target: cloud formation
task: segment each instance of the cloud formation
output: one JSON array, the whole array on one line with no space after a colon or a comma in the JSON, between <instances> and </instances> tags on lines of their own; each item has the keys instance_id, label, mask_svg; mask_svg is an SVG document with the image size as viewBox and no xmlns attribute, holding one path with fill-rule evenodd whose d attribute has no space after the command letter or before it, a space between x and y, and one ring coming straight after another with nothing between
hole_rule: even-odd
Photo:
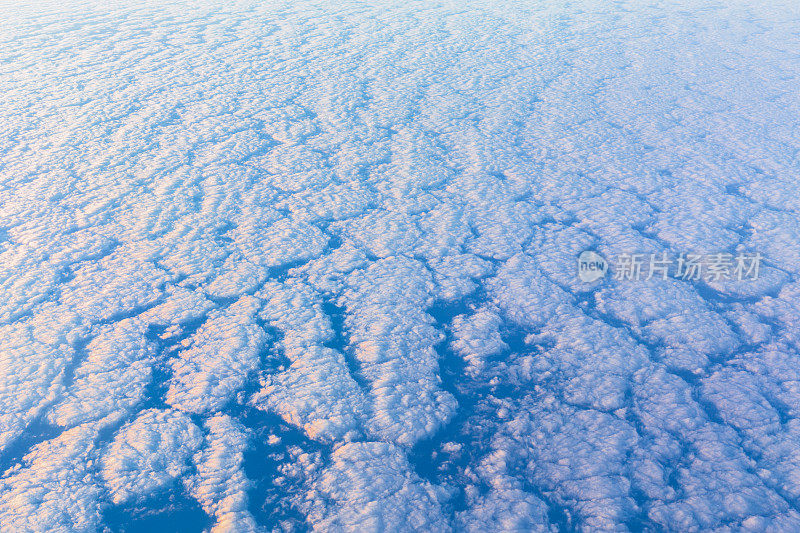
<instances>
[{"instance_id":1,"label":"cloud formation","mask_svg":"<svg viewBox=\"0 0 800 533\"><path fill-rule=\"evenodd\" d=\"M800 13L792 2L557 3L415 2L377 6L335 2L127 5L39 3L9 7L0 23L0 449L0 531L102 531L109 514L131 506L146 515L164 501L186 500L214 531L317 530L321 531L794 530L800 529L800 366L800 203L797 199ZM762 253L762 275L753 282L605 279L586 284L576 277L575 259L585 249L611 259L624 253Z\"/></svg>"}]
</instances>

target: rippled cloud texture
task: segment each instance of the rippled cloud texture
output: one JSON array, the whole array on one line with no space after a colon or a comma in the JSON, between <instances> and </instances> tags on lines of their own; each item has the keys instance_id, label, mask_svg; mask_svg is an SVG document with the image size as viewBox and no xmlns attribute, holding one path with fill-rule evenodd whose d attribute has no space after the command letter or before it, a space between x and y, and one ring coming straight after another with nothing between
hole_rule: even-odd
<instances>
[{"instance_id":1,"label":"rippled cloud texture","mask_svg":"<svg viewBox=\"0 0 800 533\"><path fill-rule=\"evenodd\" d=\"M3 4L0 37L0 525L1 531L451 531L800 530L800 10L794 2L688 2L453 2L232 4ZM672 279L580 281L574 260L586 249L604 255L758 251L764 257L759 280L726 283Z\"/></svg>"}]
</instances>

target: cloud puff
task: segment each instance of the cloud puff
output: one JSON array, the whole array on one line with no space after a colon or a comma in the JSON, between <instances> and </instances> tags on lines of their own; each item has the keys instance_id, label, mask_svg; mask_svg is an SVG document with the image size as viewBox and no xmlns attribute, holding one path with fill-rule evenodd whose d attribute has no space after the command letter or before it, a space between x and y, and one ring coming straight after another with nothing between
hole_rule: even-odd
<instances>
[{"instance_id":1,"label":"cloud puff","mask_svg":"<svg viewBox=\"0 0 800 533\"><path fill-rule=\"evenodd\" d=\"M84 422L98 420L108 417L119 419L143 398L144 389L152 377L152 367L156 351L154 345L145 338L141 323L127 319L101 330L83 349L85 356L73 374L73 380L68 391L48 413L48 418L56 425L70 427Z\"/></svg>"},{"instance_id":2,"label":"cloud puff","mask_svg":"<svg viewBox=\"0 0 800 533\"><path fill-rule=\"evenodd\" d=\"M100 522L100 508L104 492L95 472L95 463L98 455L95 440L97 429L95 424L86 424L66 431L54 438L36 445L24 457L22 463L4 473L0 485L3 497L0 501L0 521L4 528L15 531L52 531L91 530L97 528Z\"/></svg>"},{"instance_id":3,"label":"cloud puff","mask_svg":"<svg viewBox=\"0 0 800 533\"><path fill-rule=\"evenodd\" d=\"M438 356L434 347L443 338L432 326L432 319L424 310L431 302L432 282L428 273L423 271L415 261L403 258L392 258L375 262L363 271L354 271L346 280L348 287L340 300L347 312L345 324L350 332L350 339L361 376L368 382L368 392L372 405L372 418L368 424L370 431L377 436L408 445L433 432L451 417L456 407L456 401L449 393L441 389L438 372Z\"/></svg>"},{"instance_id":4,"label":"cloud puff","mask_svg":"<svg viewBox=\"0 0 800 533\"><path fill-rule=\"evenodd\" d=\"M333 339L334 333L329 319L323 311L320 295L307 285L269 283L258 294L266 301L260 315L283 335L280 344L290 365L276 374L266 376L262 381L263 388L252 398L252 404L261 409L273 411L292 424L301 428L313 439L330 440L356 436L362 432L363 421L369 411L365 396L354 377L343 353L324 345Z\"/></svg>"},{"instance_id":5,"label":"cloud puff","mask_svg":"<svg viewBox=\"0 0 800 533\"><path fill-rule=\"evenodd\" d=\"M401 449L388 443L363 442L343 445L332 454L330 466L320 473L313 485L309 515L316 531L377 531L391 529L399 529L433 531L451 531L450 527L442 514L441 503L446 495L442 490L419 478L410 467Z\"/></svg>"},{"instance_id":6,"label":"cloud puff","mask_svg":"<svg viewBox=\"0 0 800 533\"><path fill-rule=\"evenodd\" d=\"M187 470L190 457L203 443L203 433L188 416L176 411L151 409L143 412L134 420L121 428L102 457L102 476L114 503L121 503L134 498L139 498L165 486Z\"/></svg>"},{"instance_id":7,"label":"cloud puff","mask_svg":"<svg viewBox=\"0 0 800 533\"><path fill-rule=\"evenodd\" d=\"M202 413L219 409L235 395L244 384L249 374L257 369L267 336L263 329L253 321L261 303L251 297L244 297L222 312L212 312L204 324L184 345L189 346L170 362L173 372L166 400L171 406L190 412Z\"/></svg>"},{"instance_id":8,"label":"cloud puff","mask_svg":"<svg viewBox=\"0 0 800 533\"><path fill-rule=\"evenodd\" d=\"M258 530L254 519L247 508L247 491L250 487L242 469L244 453L247 449L249 436L245 428L229 417L224 415L210 418L205 424L208 431L205 441L205 447L194 456L194 462L197 466L197 473L185 481L189 491L201 504L208 515L215 517L216 522L212 530L216 532L229 531L246 532Z\"/></svg>"}]
</instances>

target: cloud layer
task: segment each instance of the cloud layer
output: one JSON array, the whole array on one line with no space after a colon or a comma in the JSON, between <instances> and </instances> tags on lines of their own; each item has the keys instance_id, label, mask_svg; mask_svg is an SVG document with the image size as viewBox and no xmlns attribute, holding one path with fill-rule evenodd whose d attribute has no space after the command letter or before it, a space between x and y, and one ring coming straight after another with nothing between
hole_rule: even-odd
<instances>
[{"instance_id":1,"label":"cloud layer","mask_svg":"<svg viewBox=\"0 0 800 533\"><path fill-rule=\"evenodd\" d=\"M185 511L216 531L403 531L706 530L790 531L800 529L800 206L800 114L800 10L789 2L614 3L585 1L571 3L409 2L380 5L326 2L129 5L10 5L0 24L0 435L0 531L102 531L114 513L162 513L165 529ZM743 283L671 280L580 282L574 260L586 248L602 254L759 251L765 258L759 280Z\"/></svg>"}]
</instances>

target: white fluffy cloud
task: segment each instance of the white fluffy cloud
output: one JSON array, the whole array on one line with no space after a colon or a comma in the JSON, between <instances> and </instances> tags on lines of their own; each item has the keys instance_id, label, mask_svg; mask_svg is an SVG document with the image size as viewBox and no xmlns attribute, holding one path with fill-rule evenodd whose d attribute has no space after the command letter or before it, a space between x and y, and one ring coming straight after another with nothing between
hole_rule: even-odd
<instances>
[{"instance_id":1,"label":"white fluffy cloud","mask_svg":"<svg viewBox=\"0 0 800 533\"><path fill-rule=\"evenodd\" d=\"M401 449L386 443L363 442L347 444L338 449L332 454L331 463L317 478L309 495L311 500L310 517L316 529L322 531L373 531L396 530L423 531L451 531L450 527L442 513L441 502L446 496L442 490L421 479L413 473Z\"/></svg>"},{"instance_id":2,"label":"white fluffy cloud","mask_svg":"<svg viewBox=\"0 0 800 533\"><path fill-rule=\"evenodd\" d=\"M248 434L242 426L226 415L209 418L206 425L209 432L206 438L206 446L194 456L194 462L197 466L197 473L188 479L186 483L188 489L201 504L206 512L215 518L216 522L212 530L217 533L225 531L247 532L259 530L247 507L247 491L249 484L242 470L243 455L248 446Z\"/></svg>"},{"instance_id":3,"label":"white fluffy cloud","mask_svg":"<svg viewBox=\"0 0 800 533\"><path fill-rule=\"evenodd\" d=\"M258 368L260 353L267 339L266 332L253 320L261 303L251 297L245 297L231 305L223 312L211 312L207 320L193 336L186 340L187 348L170 361L173 373L166 399L169 404L184 411L201 413L220 409L241 389L249 375Z\"/></svg>"},{"instance_id":4,"label":"white fluffy cloud","mask_svg":"<svg viewBox=\"0 0 800 533\"><path fill-rule=\"evenodd\" d=\"M203 438L201 430L184 414L174 411L147 410L143 412L133 421L122 427L102 457L102 476L109 490L112 500L116 503L124 502L132 498L140 498L164 486L184 473L189 468L189 459L194 451L200 447Z\"/></svg>"}]
</instances>

